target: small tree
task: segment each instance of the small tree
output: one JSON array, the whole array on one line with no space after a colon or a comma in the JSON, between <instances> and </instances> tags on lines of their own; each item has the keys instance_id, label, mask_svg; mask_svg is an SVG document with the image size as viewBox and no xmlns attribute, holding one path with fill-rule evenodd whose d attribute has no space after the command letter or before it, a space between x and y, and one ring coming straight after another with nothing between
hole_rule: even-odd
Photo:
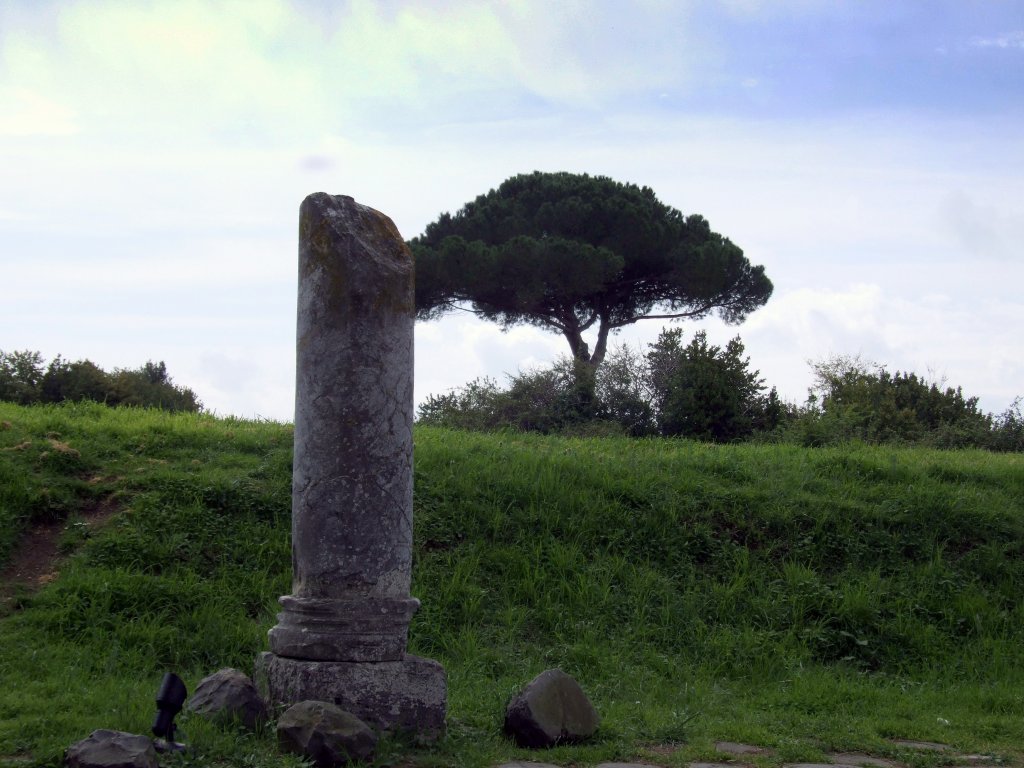
<instances>
[{"instance_id":1,"label":"small tree","mask_svg":"<svg viewBox=\"0 0 1024 768\"><path fill-rule=\"evenodd\" d=\"M24 404L38 402L40 395L40 384L44 374L42 357L40 353L27 350L7 352L0 351L0 400Z\"/></svg>"},{"instance_id":2,"label":"small tree","mask_svg":"<svg viewBox=\"0 0 1024 768\"><path fill-rule=\"evenodd\" d=\"M163 362L155 364L150 361L138 369L116 369L112 375L111 388L107 398L109 404L139 407L151 407L171 411L183 411L198 412L203 406L193 390L175 385L167 373Z\"/></svg>"},{"instance_id":3,"label":"small tree","mask_svg":"<svg viewBox=\"0 0 1024 768\"><path fill-rule=\"evenodd\" d=\"M152 384L160 385L170 383L170 378L164 360L157 363L148 360L140 370L143 376Z\"/></svg>"},{"instance_id":4,"label":"small tree","mask_svg":"<svg viewBox=\"0 0 1024 768\"><path fill-rule=\"evenodd\" d=\"M798 410L796 406L782 401L779 396L776 387L772 386L766 396L759 397L752 414L752 426L755 433L773 433L796 418Z\"/></svg>"},{"instance_id":5,"label":"small tree","mask_svg":"<svg viewBox=\"0 0 1024 768\"><path fill-rule=\"evenodd\" d=\"M750 435L759 416L764 409L761 396L764 385L757 372L749 370L749 358L742 357L745 349L739 337L732 339L724 348L709 344L704 331L697 332L691 342L684 348L680 329L665 329L647 353L648 379L652 401L655 405L659 430L663 435L675 435L719 442L738 440Z\"/></svg>"},{"instance_id":6,"label":"small tree","mask_svg":"<svg viewBox=\"0 0 1024 768\"><path fill-rule=\"evenodd\" d=\"M1019 395L1002 413L995 417L993 425L991 447L995 450L1024 452L1024 414L1022 414L1022 399Z\"/></svg>"},{"instance_id":7,"label":"small tree","mask_svg":"<svg viewBox=\"0 0 1024 768\"><path fill-rule=\"evenodd\" d=\"M596 393L599 406L599 414L602 419L618 423L630 436L641 436L652 434L655 430L654 409L648 398L648 390L645 384L646 371L644 357L631 349L627 344L614 348L598 371L596 379Z\"/></svg>"},{"instance_id":8,"label":"small tree","mask_svg":"<svg viewBox=\"0 0 1024 768\"><path fill-rule=\"evenodd\" d=\"M49 364L41 382L41 401L55 403L65 401L91 400L98 402L106 402L112 388L112 381L110 375L88 360L81 360L74 362L64 361L59 355Z\"/></svg>"}]
</instances>

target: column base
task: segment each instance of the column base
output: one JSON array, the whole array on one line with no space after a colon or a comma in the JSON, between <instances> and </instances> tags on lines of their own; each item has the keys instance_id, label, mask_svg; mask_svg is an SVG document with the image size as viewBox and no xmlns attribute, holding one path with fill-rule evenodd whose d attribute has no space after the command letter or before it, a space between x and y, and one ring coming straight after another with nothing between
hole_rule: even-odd
<instances>
[{"instance_id":1,"label":"column base","mask_svg":"<svg viewBox=\"0 0 1024 768\"><path fill-rule=\"evenodd\" d=\"M422 742L435 741L444 735L446 707L446 674L440 662L409 655L398 661L364 662L314 661L284 657L265 652L256 657L254 678L260 693L270 706L288 706L304 700L326 701L337 705L355 715L377 730L408 732Z\"/></svg>"},{"instance_id":2,"label":"column base","mask_svg":"<svg viewBox=\"0 0 1024 768\"><path fill-rule=\"evenodd\" d=\"M421 603L415 598L379 598L362 597L354 599L311 598L286 595L278 599L284 610L278 614L278 624L268 632L271 652L277 655L303 660L371 662L400 661L405 657L409 623Z\"/></svg>"}]
</instances>

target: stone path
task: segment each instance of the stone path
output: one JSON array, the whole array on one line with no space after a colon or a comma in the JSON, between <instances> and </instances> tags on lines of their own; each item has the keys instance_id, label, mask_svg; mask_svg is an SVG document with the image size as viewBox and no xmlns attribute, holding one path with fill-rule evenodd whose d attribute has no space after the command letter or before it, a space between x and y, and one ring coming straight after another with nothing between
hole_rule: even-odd
<instances>
[{"instance_id":1,"label":"stone path","mask_svg":"<svg viewBox=\"0 0 1024 768\"><path fill-rule=\"evenodd\" d=\"M1000 763L993 755L960 755L947 745L931 742L900 739L893 739L888 742L899 749L931 753L940 752L949 753L948 765L968 765L972 768L1007 768L1007 763ZM841 752L828 754L829 763L784 763L781 768L907 768L906 764L895 760L857 752ZM748 759L759 756L771 756L774 752L770 748L734 742L720 741L714 744L716 752L742 759ZM603 762L593 768L665 768L662 764L655 762ZM694 762L686 763L687 768L751 768L751 764L742 762ZM533 761L513 761L500 764L494 768L565 768L556 764Z\"/></svg>"}]
</instances>

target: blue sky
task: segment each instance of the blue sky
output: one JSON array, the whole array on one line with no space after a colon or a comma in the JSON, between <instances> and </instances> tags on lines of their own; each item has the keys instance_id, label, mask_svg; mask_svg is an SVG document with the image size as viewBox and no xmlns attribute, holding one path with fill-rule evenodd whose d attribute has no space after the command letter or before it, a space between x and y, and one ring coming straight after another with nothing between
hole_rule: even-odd
<instances>
[{"instance_id":1,"label":"blue sky","mask_svg":"<svg viewBox=\"0 0 1024 768\"><path fill-rule=\"evenodd\" d=\"M686 334L703 327L716 342L741 334L754 366L789 400L802 401L812 380L807 361L848 353L959 385L997 412L1024 390L1024 253L1024 2L841 2L732 0L728 2L399 2L3 0L0 14L0 350L31 349L114 368L160 359L216 413L292 418L297 208L310 191L347 194L390 215L406 237L516 173L536 170L589 172L649 186L669 205L703 215L765 269L777 288L771 301L738 328L711 321L683 324ZM462 316L417 326L417 397L547 362L568 349L561 338L533 328L499 329ZM635 345L654 340L661 325L650 321L627 329L615 341Z\"/></svg>"}]
</instances>

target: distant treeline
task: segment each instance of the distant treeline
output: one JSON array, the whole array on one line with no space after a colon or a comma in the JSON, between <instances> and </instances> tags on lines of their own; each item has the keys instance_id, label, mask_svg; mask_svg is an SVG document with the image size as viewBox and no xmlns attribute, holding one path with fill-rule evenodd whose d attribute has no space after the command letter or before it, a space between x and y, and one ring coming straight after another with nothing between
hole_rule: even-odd
<instances>
[{"instance_id":1,"label":"distant treeline","mask_svg":"<svg viewBox=\"0 0 1024 768\"><path fill-rule=\"evenodd\" d=\"M152 407L170 411L200 412L202 404L191 389L175 385L168 373L164 362L154 363L150 361L137 369L117 369L108 373L89 360L67 361L58 356L46 365L40 353L26 350L9 352L0 351L0 400L25 404L89 400L116 406Z\"/></svg>"},{"instance_id":2,"label":"distant treeline","mask_svg":"<svg viewBox=\"0 0 1024 768\"><path fill-rule=\"evenodd\" d=\"M980 411L977 397L966 397L961 389L939 385L913 373L894 372L856 357L835 357L812 365L815 382L805 404L784 403L751 366L738 336L723 347L709 344L704 332L698 332L688 344L683 344L681 329L669 329L644 351L619 346L598 369L564 358L551 367L513 375L505 388L490 378L478 379L450 393L430 396L419 408L418 420L425 424L480 430L508 429L586 435L678 436L716 442L759 440L818 446L853 441L914 444L943 448L975 447L1003 451L1024 451L1024 423L1019 396L1001 415Z\"/></svg>"}]
</instances>

